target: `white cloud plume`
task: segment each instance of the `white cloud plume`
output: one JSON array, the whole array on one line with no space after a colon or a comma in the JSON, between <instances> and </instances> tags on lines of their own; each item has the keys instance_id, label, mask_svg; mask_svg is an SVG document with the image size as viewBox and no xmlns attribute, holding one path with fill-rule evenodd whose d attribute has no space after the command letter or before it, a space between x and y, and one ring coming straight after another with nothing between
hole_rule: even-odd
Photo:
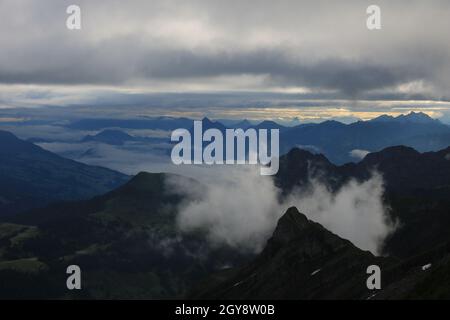
<instances>
[{"instance_id":1,"label":"white cloud plume","mask_svg":"<svg viewBox=\"0 0 450 320\"><path fill-rule=\"evenodd\" d=\"M380 175L375 174L368 180L361 183L352 180L334 193L321 183L313 180L307 189L296 190L280 201L280 191L274 184L272 178L260 176L257 168L241 167L225 167L224 169L203 175L195 176L206 186L200 190L191 190L192 186L184 185L176 178L172 178L167 182L171 189L188 196L188 200L180 205L178 225L182 231L205 230L213 244L226 244L244 250L260 251L272 233L278 220L288 207L294 205L310 219L320 223L336 234L351 241L360 248L376 254L380 253L380 246L387 235L394 230L394 225L387 218L387 209L383 202L383 181Z\"/></svg>"},{"instance_id":2,"label":"white cloud plume","mask_svg":"<svg viewBox=\"0 0 450 320\"><path fill-rule=\"evenodd\" d=\"M358 149L355 149L350 152L350 156L359 160L363 159L366 155L370 153L370 151Z\"/></svg>"},{"instance_id":3,"label":"white cloud plume","mask_svg":"<svg viewBox=\"0 0 450 320\"><path fill-rule=\"evenodd\" d=\"M324 184L313 181L308 189L304 190L296 190L290 195L286 201L290 206L294 205L310 219L321 224L329 230L344 238L349 240L359 248L370 251L375 254L380 254L380 249L384 240L395 228L395 223L389 220L388 212L389 208L383 203L383 196L384 190L382 176L374 172L372 177L368 180L361 183L354 180L350 181L343 186L335 193L330 192Z\"/></svg>"},{"instance_id":4,"label":"white cloud plume","mask_svg":"<svg viewBox=\"0 0 450 320\"><path fill-rule=\"evenodd\" d=\"M240 169L230 168L221 172L217 175L213 174L202 180L206 187L203 194L199 194L198 190L190 190L191 186L181 185L174 177L169 180L170 186L179 192L189 195L189 200L181 205L178 220L178 224L182 231L190 231L200 228L206 230L209 238L215 244L226 244L246 250L259 251L271 233L275 224L281 213L277 199L278 191L273 185L272 180L260 175L259 171L254 167L247 167Z\"/></svg>"}]
</instances>

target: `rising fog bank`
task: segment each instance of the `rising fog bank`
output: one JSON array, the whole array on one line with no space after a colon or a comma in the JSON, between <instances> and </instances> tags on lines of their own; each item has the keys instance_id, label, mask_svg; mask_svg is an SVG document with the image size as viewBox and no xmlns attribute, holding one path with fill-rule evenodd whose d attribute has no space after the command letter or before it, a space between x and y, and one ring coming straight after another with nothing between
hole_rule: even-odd
<instances>
[{"instance_id":1,"label":"rising fog bank","mask_svg":"<svg viewBox=\"0 0 450 320\"><path fill-rule=\"evenodd\" d=\"M288 207L295 206L310 219L319 223L341 237L349 240L361 249L368 250L378 255L383 241L396 227L388 218L388 209L383 202L383 178L375 172L370 179L364 182L350 181L333 194L324 184L312 179L308 188L296 189L281 199L281 191L275 185L272 177L260 176L257 166L233 166L210 169L195 170L195 174L189 173L205 186L200 190L193 189L179 178L173 176L167 180L168 190L185 196L187 200L180 205L177 219L178 227L184 232L200 229L204 230L213 245L226 244L245 251L260 252L276 226L278 220Z\"/></svg>"}]
</instances>

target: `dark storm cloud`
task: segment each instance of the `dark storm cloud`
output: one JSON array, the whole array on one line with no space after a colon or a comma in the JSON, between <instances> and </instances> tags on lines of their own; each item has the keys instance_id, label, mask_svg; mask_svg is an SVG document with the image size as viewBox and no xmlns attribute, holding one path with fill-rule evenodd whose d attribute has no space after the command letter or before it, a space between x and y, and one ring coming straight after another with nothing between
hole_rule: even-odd
<instances>
[{"instance_id":1,"label":"dark storm cloud","mask_svg":"<svg viewBox=\"0 0 450 320\"><path fill-rule=\"evenodd\" d=\"M341 59L329 59L312 64L304 64L291 61L282 48L275 50L259 50L243 53L217 53L213 55L203 55L192 52L167 52L159 57L155 63L143 66L143 70L148 71L143 76L153 76L163 78L175 78L208 77L226 75L238 75L242 74L261 75L268 75L266 82L269 85L302 86L324 89L336 89L346 93L353 94L362 90L377 89L422 79L427 76L427 71L409 66L399 67L389 67L381 63L361 61L348 61Z\"/></svg>"},{"instance_id":2,"label":"dark storm cloud","mask_svg":"<svg viewBox=\"0 0 450 320\"><path fill-rule=\"evenodd\" d=\"M88 48L81 46L73 48L59 44L52 53L31 51L30 60L36 66L20 72L0 69L0 82L12 84L16 83L49 84L123 84L131 80L157 79L167 81L188 81L193 78L202 78L245 75L264 76L264 83L269 86L302 86L323 89L336 89L348 94L355 94L362 90L378 89L427 78L429 70L421 70L421 66L387 66L382 63L363 61L349 61L337 58L320 61L310 64L292 61L283 48L273 49L257 49L247 52L216 52L212 54L182 50L141 48L138 39L116 39ZM51 65L45 60L54 61ZM62 59L57 56L68 57Z\"/></svg>"},{"instance_id":3,"label":"dark storm cloud","mask_svg":"<svg viewBox=\"0 0 450 320\"><path fill-rule=\"evenodd\" d=\"M4 0L0 5L0 84L71 85L134 86L155 87L163 91L167 87L183 89L186 84L196 84L199 89L226 90L240 89L255 90L269 90L273 88L303 87L317 92L334 90L338 96L362 98L372 95L374 90L388 90L383 94L390 95L401 85L416 83L407 93L442 98L448 94L450 67L449 47L446 35L449 25L450 3L438 0L427 2L426 6L418 1L378 2L382 8L383 30L372 33L365 28L366 10L369 1L348 1L331 4L327 1L259 1L253 4L236 1L81 1L83 30L72 32L65 28L66 8L71 1L20 1Z\"/></svg>"}]
</instances>

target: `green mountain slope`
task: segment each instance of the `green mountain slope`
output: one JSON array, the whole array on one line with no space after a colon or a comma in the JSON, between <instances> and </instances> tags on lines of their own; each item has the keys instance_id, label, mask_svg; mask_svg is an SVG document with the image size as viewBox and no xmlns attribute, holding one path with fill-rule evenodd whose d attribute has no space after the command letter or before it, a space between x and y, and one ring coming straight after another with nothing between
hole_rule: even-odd
<instances>
[{"instance_id":1,"label":"green mountain slope","mask_svg":"<svg viewBox=\"0 0 450 320\"><path fill-rule=\"evenodd\" d=\"M166 189L166 174L140 173L125 185L104 195L86 201L62 203L16 215L6 224L0 224L0 230L7 230L0 246L0 296L26 298L139 298L158 299L181 297L198 280L226 265L234 265L238 262L245 261L245 256L225 247L210 247L201 233L181 234L176 227L176 209L182 198ZM66 268L72 264L80 265L83 276L83 290L78 292L65 290ZM185 183L201 188L197 182L191 179L185 178ZM46 291L39 291L38 286L45 284ZM17 245L17 238L22 240Z\"/></svg>"}]
</instances>

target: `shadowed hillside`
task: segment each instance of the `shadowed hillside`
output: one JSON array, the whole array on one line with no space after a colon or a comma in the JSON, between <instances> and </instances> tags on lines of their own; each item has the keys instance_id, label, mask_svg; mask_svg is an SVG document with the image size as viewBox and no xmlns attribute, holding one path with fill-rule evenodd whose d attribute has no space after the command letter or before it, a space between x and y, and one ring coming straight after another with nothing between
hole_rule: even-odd
<instances>
[{"instance_id":1,"label":"shadowed hillside","mask_svg":"<svg viewBox=\"0 0 450 320\"><path fill-rule=\"evenodd\" d=\"M130 177L115 171L100 167L86 165L72 160L66 159L45 150L29 142L21 140L8 132L0 131L0 216L26 210L31 208L43 206L55 201L87 199L114 189L127 181Z\"/></svg>"}]
</instances>

